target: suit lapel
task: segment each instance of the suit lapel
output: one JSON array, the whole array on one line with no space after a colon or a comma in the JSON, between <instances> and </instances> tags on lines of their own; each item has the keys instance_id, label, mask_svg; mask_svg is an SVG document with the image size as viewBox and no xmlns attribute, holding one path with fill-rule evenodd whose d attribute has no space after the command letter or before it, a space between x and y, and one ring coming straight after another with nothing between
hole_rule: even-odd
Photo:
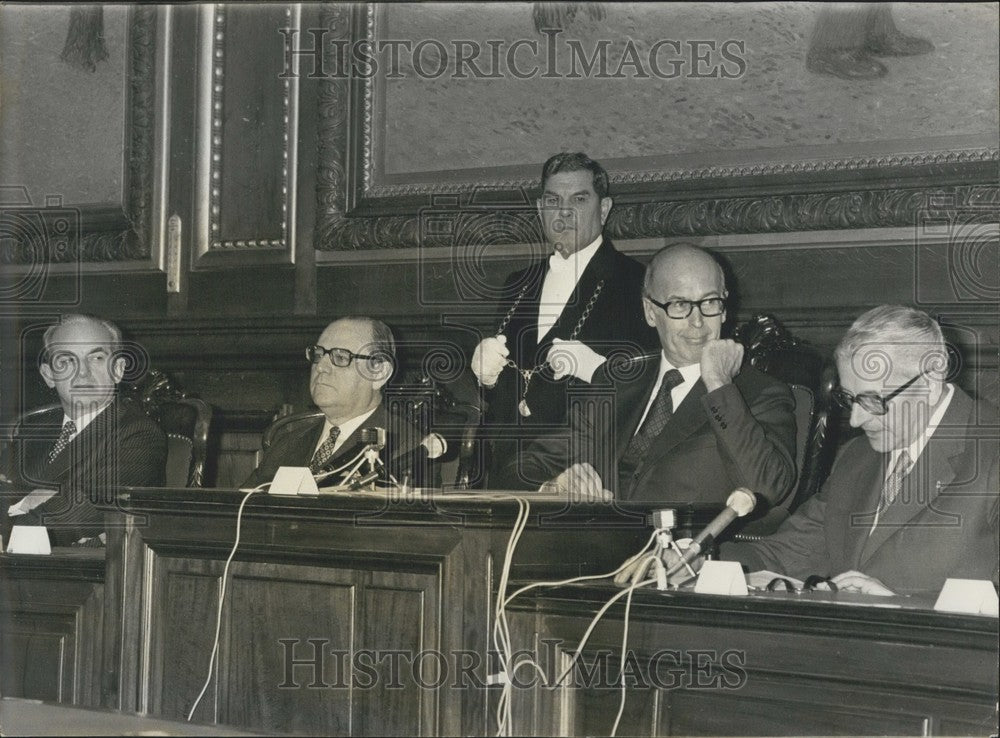
<instances>
[{"instance_id":1,"label":"suit lapel","mask_svg":"<svg viewBox=\"0 0 1000 738\"><path fill-rule=\"evenodd\" d=\"M860 566L868 561L886 541L899 532L913 518L931 507L943 489L953 481L956 475L955 460L967 452L967 441L960 437L949 437L948 428L963 427L967 424L971 401L956 388L950 405L937 429L904 481L900 495L883 513L877 526L866 539L859 562Z\"/></svg>"},{"instance_id":2,"label":"suit lapel","mask_svg":"<svg viewBox=\"0 0 1000 738\"><path fill-rule=\"evenodd\" d=\"M334 468L348 461L359 453L364 447L361 438L361 430L378 427L385 429L388 435L388 428L386 423L387 415L384 403L380 403L372 415L349 435L338 448L334 455L326 465L327 467Z\"/></svg>"},{"instance_id":3,"label":"suit lapel","mask_svg":"<svg viewBox=\"0 0 1000 738\"><path fill-rule=\"evenodd\" d=\"M539 305L547 261L543 260L532 265L526 270L524 278L528 287L514 311L510 321L504 332L508 337L508 346L513 346L516 341L518 348L514 355L521 358L521 366L530 368L536 363L535 358L539 339L537 331ZM517 299L516 294L511 299Z\"/></svg>"},{"instance_id":4,"label":"suit lapel","mask_svg":"<svg viewBox=\"0 0 1000 738\"><path fill-rule=\"evenodd\" d=\"M670 453L673 448L707 424L708 420L701 403L701 398L707 393L703 381L699 378L673 413L666 425L653 442L641 465L641 470L634 486L640 486L646 477L656 467L647 461L659 459Z\"/></svg>"},{"instance_id":5,"label":"suit lapel","mask_svg":"<svg viewBox=\"0 0 1000 738\"><path fill-rule=\"evenodd\" d=\"M875 451L864 438L865 454L855 462L852 472L852 478L849 482L851 488L856 490L851 510L847 512L848 520L845 528L844 553L847 569L858 569L869 542L869 535L884 483L887 455Z\"/></svg>"},{"instance_id":6,"label":"suit lapel","mask_svg":"<svg viewBox=\"0 0 1000 738\"><path fill-rule=\"evenodd\" d=\"M47 464L45 475L53 480L61 479L72 473L82 478L84 469L96 454L99 444L108 443L111 432L114 427L118 405L116 399L102 411L80 432L70 442L52 462Z\"/></svg>"},{"instance_id":7,"label":"suit lapel","mask_svg":"<svg viewBox=\"0 0 1000 738\"><path fill-rule=\"evenodd\" d=\"M654 386L659 375L660 361L660 355L649 358L640 375L627 383L620 384L616 387L615 400L623 410L616 428L617 458L621 457L629 442L636 432L643 414L651 396Z\"/></svg>"}]
</instances>

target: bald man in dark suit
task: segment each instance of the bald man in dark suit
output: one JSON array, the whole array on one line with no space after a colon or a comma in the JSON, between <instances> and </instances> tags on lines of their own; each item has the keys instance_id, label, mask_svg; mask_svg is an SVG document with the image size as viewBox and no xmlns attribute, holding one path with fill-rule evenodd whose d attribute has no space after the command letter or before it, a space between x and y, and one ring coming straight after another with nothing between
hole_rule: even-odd
<instances>
[{"instance_id":1,"label":"bald man in dark suit","mask_svg":"<svg viewBox=\"0 0 1000 738\"><path fill-rule=\"evenodd\" d=\"M642 301L643 316L659 335L661 351L636 361L610 362L603 380L588 388L577 384L578 402L572 411L568 431L542 436L506 465L505 482L516 488L532 488L547 480L571 495L594 500L613 495L615 499L667 503L723 503L735 487L747 487L765 503L777 503L789 493L796 477L794 400L787 386L742 364L743 347L720 336L728 293L720 265L706 252L691 245L675 245L656 254L647 268Z\"/></svg>"}]
</instances>

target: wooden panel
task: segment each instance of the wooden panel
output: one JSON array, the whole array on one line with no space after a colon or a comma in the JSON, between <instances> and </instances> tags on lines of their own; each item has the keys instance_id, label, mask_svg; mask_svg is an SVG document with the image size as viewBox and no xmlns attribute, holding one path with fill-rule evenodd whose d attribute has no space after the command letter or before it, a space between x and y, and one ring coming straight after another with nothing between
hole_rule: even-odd
<instances>
[{"instance_id":1,"label":"wooden panel","mask_svg":"<svg viewBox=\"0 0 1000 738\"><path fill-rule=\"evenodd\" d=\"M224 433L219 436L216 455L216 464L213 476L206 480L206 486L231 488L238 487L249 477L257 465L261 447L261 433Z\"/></svg>"},{"instance_id":2,"label":"wooden panel","mask_svg":"<svg viewBox=\"0 0 1000 738\"><path fill-rule=\"evenodd\" d=\"M278 28L299 27L298 6L218 4L199 8L197 132L196 194L194 202L195 267L271 263L291 263L294 259L297 180L298 79L283 76L284 57Z\"/></svg>"},{"instance_id":3,"label":"wooden panel","mask_svg":"<svg viewBox=\"0 0 1000 738\"><path fill-rule=\"evenodd\" d=\"M218 603L218 584L222 566L215 562L177 561L164 558L156 561L152 599L157 605L151 609L150 667L150 709L154 714L170 718L186 718L207 676L213 641ZM194 719L200 722L212 722L216 712L215 704L218 686L210 686L194 714Z\"/></svg>"},{"instance_id":4,"label":"wooden panel","mask_svg":"<svg viewBox=\"0 0 1000 738\"><path fill-rule=\"evenodd\" d=\"M946 615L911 608L928 606L899 598L900 609L823 604L791 596L779 597L720 598L682 593L637 592L630 622L625 678L628 689L619 733L633 735L731 735L944 734L996 732L996 620ZM622 698L618 680L623 626L620 606L597 625L570 677L555 692L534 684L517 696L516 729L524 732L575 735L609 733ZM564 587L563 596L543 594L516 604L514 649L532 644L550 683L567 665L601 598Z\"/></svg>"},{"instance_id":5,"label":"wooden panel","mask_svg":"<svg viewBox=\"0 0 1000 738\"><path fill-rule=\"evenodd\" d=\"M403 572L374 572L365 588L361 613L359 649L376 653L374 684L356 691L358 722L353 735L436 735L436 713L433 691L421 685L436 684L438 677L435 667L439 662L419 655L429 649L440 654L440 619L438 591L438 575ZM398 660L391 652L398 652Z\"/></svg>"},{"instance_id":6,"label":"wooden panel","mask_svg":"<svg viewBox=\"0 0 1000 738\"><path fill-rule=\"evenodd\" d=\"M227 646L221 657L224 692L221 708L228 724L280 731L351 735L351 691L337 671L340 663L333 653L353 654L356 622L356 576L353 572L312 567L273 566L241 563L234 567L227 607ZM307 662L315 657L318 665Z\"/></svg>"},{"instance_id":7,"label":"wooden panel","mask_svg":"<svg viewBox=\"0 0 1000 738\"><path fill-rule=\"evenodd\" d=\"M71 701L73 678L73 658L75 643L75 618L71 615L60 617L49 614L29 613L19 613L6 620L3 637L3 678L0 690L4 695L58 702Z\"/></svg>"},{"instance_id":8,"label":"wooden panel","mask_svg":"<svg viewBox=\"0 0 1000 738\"><path fill-rule=\"evenodd\" d=\"M283 50L277 42L279 28L288 27L288 10L280 5L243 7L234 3L224 7L224 24L216 30L225 39L221 78L225 81L220 103L224 114L224 133L221 146L222 172L220 237L225 241L282 238L287 204L285 197L287 163L287 86L280 76L284 66Z\"/></svg>"},{"instance_id":9,"label":"wooden panel","mask_svg":"<svg viewBox=\"0 0 1000 738\"><path fill-rule=\"evenodd\" d=\"M491 595L517 509L513 501L462 496L404 499L343 495L309 498L256 495L246 502L223 618L217 676L194 717L258 729L340 735L483 734L496 731L486 707ZM123 492L118 501L130 524L111 537L113 563L108 590L127 594L107 604L118 629L106 639L120 683L138 685L134 699L126 693L120 703L159 716L184 717L205 680L216 619L218 578L233 541L235 513L244 496L237 491L136 489ZM643 528L620 529L610 542L600 521L622 524L619 512L604 505L566 511L561 501L533 502L539 515L524 533L513 564L515 572L542 566L554 576L607 569L646 536ZM455 687L459 667L473 673Z\"/></svg>"},{"instance_id":10,"label":"wooden panel","mask_svg":"<svg viewBox=\"0 0 1000 738\"><path fill-rule=\"evenodd\" d=\"M59 550L48 557L6 555L0 557L0 674L0 692L4 695L91 706L100 704L100 661L102 652L103 580L104 563L101 551L76 555L62 555Z\"/></svg>"}]
</instances>

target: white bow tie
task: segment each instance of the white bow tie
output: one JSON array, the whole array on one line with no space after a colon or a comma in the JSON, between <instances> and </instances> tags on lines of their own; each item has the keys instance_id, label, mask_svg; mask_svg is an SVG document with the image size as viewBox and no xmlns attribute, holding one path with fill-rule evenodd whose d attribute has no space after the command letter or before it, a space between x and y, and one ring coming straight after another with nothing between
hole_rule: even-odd
<instances>
[{"instance_id":1,"label":"white bow tie","mask_svg":"<svg viewBox=\"0 0 1000 738\"><path fill-rule=\"evenodd\" d=\"M549 268L553 273L560 274L573 273L576 269L577 261L574 255L564 259L559 253L554 253L549 258Z\"/></svg>"}]
</instances>

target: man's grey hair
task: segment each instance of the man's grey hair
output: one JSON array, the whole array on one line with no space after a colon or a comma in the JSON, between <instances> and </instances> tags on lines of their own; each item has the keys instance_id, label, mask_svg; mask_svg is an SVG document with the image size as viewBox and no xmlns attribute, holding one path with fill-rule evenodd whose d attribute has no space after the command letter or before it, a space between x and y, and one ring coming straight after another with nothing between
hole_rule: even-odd
<instances>
[{"instance_id":1,"label":"man's grey hair","mask_svg":"<svg viewBox=\"0 0 1000 738\"><path fill-rule=\"evenodd\" d=\"M122 340L122 334L119 328L112 322L98 317L84 314L66 314L61 316L59 322L50 325L43 334L43 347L46 353L51 346L53 333L62 326L70 326L90 323L99 325L109 332L111 339L109 343L111 352L115 353L121 348Z\"/></svg>"},{"instance_id":2,"label":"man's grey hair","mask_svg":"<svg viewBox=\"0 0 1000 738\"><path fill-rule=\"evenodd\" d=\"M943 380L947 373L947 349L941 329L937 322L925 312L910 307L897 305L882 305L866 312L857 318L841 339L834 352L837 362L860 362L867 365L869 361L859 354L860 350L888 355L911 364L912 372L926 372L934 379Z\"/></svg>"}]
</instances>

